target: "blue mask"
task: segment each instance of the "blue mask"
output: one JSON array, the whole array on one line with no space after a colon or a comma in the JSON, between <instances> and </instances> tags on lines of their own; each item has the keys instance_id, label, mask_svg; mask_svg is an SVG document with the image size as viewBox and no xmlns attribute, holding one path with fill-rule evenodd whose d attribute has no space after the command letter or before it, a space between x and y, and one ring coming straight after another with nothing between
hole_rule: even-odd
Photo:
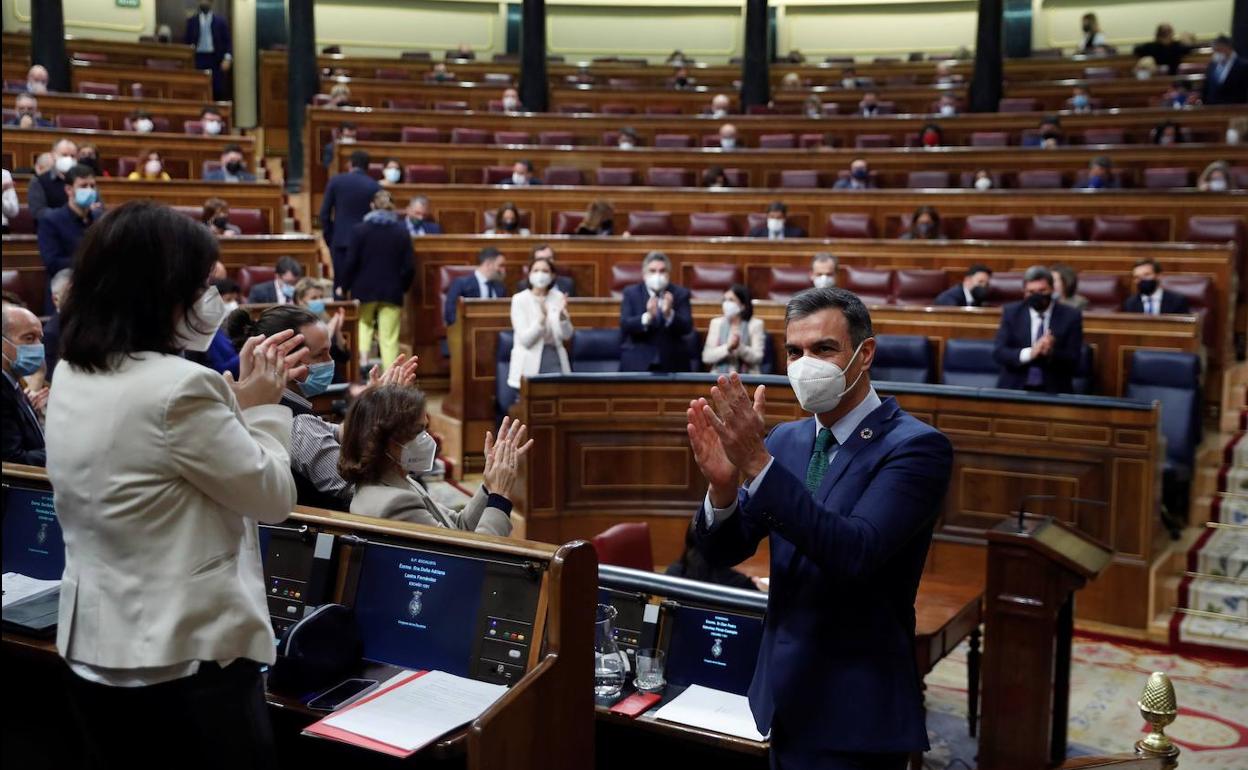
<instances>
[{"instance_id":1,"label":"blue mask","mask_svg":"<svg viewBox=\"0 0 1248 770\"><path fill-rule=\"evenodd\" d=\"M1088 96L1080 94L1073 97L1072 102L1073 106L1080 109L1087 107L1090 103L1090 100Z\"/></svg>"},{"instance_id":2,"label":"blue mask","mask_svg":"<svg viewBox=\"0 0 1248 770\"><path fill-rule=\"evenodd\" d=\"M284 296L289 299L294 297L295 287L289 284L283 283L281 288Z\"/></svg>"},{"instance_id":3,"label":"blue mask","mask_svg":"<svg viewBox=\"0 0 1248 770\"><path fill-rule=\"evenodd\" d=\"M80 208L88 208L96 202L97 198L97 191L93 188L76 188L74 194L75 204Z\"/></svg>"},{"instance_id":4,"label":"blue mask","mask_svg":"<svg viewBox=\"0 0 1248 770\"><path fill-rule=\"evenodd\" d=\"M16 359L11 362L11 373L17 377L26 377L38 371L45 361L45 346L41 343L23 345L16 345Z\"/></svg>"},{"instance_id":5,"label":"blue mask","mask_svg":"<svg viewBox=\"0 0 1248 770\"><path fill-rule=\"evenodd\" d=\"M307 305L307 309L313 313L319 315L323 314L326 309L326 302L322 299L318 299L314 300L310 300Z\"/></svg>"},{"instance_id":6,"label":"blue mask","mask_svg":"<svg viewBox=\"0 0 1248 770\"><path fill-rule=\"evenodd\" d=\"M313 363L308 366L309 371L305 380L300 383L300 388L305 395L314 396L324 393L332 382L335 372L335 364L332 360L324 362Z\"/></svg>"}]
</instances>

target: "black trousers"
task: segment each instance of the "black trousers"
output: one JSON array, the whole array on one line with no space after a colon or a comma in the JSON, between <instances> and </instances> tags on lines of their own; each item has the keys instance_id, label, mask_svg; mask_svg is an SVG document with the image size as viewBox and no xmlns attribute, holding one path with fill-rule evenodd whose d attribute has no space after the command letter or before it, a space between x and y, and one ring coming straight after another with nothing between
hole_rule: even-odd
<instances>
[{"instance_id":1,"label":"black trousers","mask_svg":"<svg viewBox=\"0 0 1248 770\"><path fill-rule=\"evenodd\" d=\"M132 770L139 767L214 767L235 770L269 770L278 766L259 664L241 658L224 669L214 662L202 662L197 675L154 685L135 688L113 687L92 683L67 671L66 676L79 730L96 768Z\"/></svg>"}]
</instances>

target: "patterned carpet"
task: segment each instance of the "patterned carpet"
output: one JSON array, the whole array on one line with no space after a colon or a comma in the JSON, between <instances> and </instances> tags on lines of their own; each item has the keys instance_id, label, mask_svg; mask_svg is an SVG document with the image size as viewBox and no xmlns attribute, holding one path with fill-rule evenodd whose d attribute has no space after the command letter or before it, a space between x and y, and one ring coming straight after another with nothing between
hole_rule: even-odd
<instances>
[{"instance_id":1,"label":"patterned carpet","mask_svg":"<svg viewBox=\"0 0 1248 770\"><path fill-rule=\"evenodd\" d=\"M1248 767L1248 656L1238 665L1218 663L1121 643L1076 637L1072 652L1072 690L1070 708L1068 756L1126 753L1147 730L1136 704L1150 672L1165 671L1174 682L1180 713L1167 732L1182 748L1179 767L1185 770L1243 770ZM975 768L976 743L966 732L966 651L965 644L938 665L927 678L928 729L932 750L924 756L925 769Z\"/></svg>"}]
</instances>

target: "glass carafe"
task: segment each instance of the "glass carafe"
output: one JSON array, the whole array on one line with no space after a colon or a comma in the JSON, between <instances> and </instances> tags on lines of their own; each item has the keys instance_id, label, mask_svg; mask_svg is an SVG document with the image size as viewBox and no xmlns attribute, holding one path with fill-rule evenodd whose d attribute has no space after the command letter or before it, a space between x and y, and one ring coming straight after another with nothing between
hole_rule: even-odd
<instances>
[{"instance_id":1,"label":"glass carafe","mask_svg":"<svg viewBox=\"0 0 1248 770\"><path fill-rule=\"evenodd\" d=\"M625 680L628 664L614 636L613 623L617 615L617 609L608 605L599 604L596 611L594 655L594 692L597 697L614 698L620 694Z\"/></svg>"}]
</instances>

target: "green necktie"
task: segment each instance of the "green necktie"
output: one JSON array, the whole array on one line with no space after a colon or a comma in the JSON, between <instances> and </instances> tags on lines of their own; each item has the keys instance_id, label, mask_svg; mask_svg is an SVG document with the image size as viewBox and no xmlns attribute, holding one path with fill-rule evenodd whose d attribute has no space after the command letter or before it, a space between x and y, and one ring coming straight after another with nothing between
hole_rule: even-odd
<instances>
[{"instance_id":1,"label":"green necktie","mask_svg":"<svg viewBox=\"0 0 1248 770\"><path fill-rule=\"evenodd\" d=\"M836 443L831 430L825 427L820 429L816 439L813 452L808 467L806 477L806 487L812 494L817 490L828 467L828 452Z\"/></svg>"}]
</instances>

